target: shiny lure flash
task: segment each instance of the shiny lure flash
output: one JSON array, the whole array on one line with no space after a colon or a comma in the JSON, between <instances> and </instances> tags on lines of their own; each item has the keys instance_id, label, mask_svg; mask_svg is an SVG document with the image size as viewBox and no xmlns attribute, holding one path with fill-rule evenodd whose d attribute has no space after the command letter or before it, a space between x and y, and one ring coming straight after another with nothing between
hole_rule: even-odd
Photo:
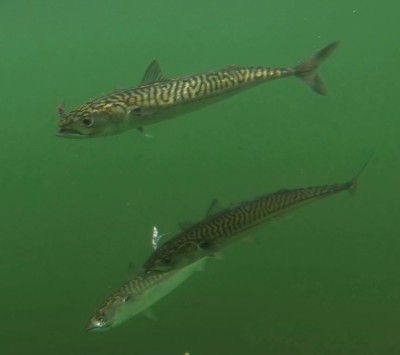
<instances>
[{"instance_id":1,"label":"shiny lure flash","mask_svg":"<svg viewBox=\"0 0 400 355\"><path fill-rule=\"evenodd\" d=\"M159 231L156 226L153 226L152 233L152 239L151 243L152 243L153 250L156 250L160 241L163 236L168 235L166 234L160 234Z\"/></svg>"}]
</instances>

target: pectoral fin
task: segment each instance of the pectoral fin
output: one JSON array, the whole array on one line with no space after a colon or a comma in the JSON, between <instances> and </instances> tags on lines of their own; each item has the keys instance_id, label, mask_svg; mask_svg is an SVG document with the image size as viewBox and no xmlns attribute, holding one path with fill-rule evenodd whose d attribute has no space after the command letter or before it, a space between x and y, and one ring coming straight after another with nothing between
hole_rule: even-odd
<instances>
[{"instance_id":1,"label":"pectoral fin","mask_svg":"<svg viewBox=\"0 0 400 355\"><path fill-rule=\"evenodd\" d=\"M153 321L157 321L158 319L157 317L151 308L146 308L148 309L144 310L144 313L147 318Z\"/></svg>"}]
</instances>

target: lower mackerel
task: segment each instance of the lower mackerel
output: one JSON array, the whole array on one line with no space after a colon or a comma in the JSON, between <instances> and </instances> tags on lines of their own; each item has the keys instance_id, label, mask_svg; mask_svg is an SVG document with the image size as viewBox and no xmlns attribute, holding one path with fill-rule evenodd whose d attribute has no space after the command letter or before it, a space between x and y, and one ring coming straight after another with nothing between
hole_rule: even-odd
<instances>
[{"instance_id":1,"label":"lower mackerel","mask_svg":"<svg viewBox=\"0 0 400 355\"><path fill-rule=\"evenodd\" d=\"M107 299L103 303L97 310L91 318L86 328L87 331L96 331L107 330L116 326L124 322L130 318L146 310L159 300L171 292L182 283L197 270L202 268L207 260L206 256L183 268L162 273L158 273L150 275L146 275L143 273L139 273L123 285Z\"/></svg>"}]
</instances>

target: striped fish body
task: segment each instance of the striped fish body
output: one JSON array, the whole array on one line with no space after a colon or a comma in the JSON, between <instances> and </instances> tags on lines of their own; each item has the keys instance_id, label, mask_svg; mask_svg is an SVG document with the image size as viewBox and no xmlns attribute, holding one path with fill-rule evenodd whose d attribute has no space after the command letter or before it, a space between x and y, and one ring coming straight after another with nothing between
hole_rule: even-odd
<instances>
[{"instance_id":1,"label":"striped fish body","mask_svg":"<svg viewBox=\"0 0 400 355\"><path fill-rule=\"evenodd\" d=\"M115 292L99 307L90 320L86 328L89 331L98 331L110 329L124 322L137 314L142 312L175 289L197 270L205 264L207 258L202 258L191 264L178 270L169 271L164 273L156 273L147 275L140 273L123 285Z\"/></svg>"},{"instance_id":2,"label":"striped fish body","mask_svg":"<svg viewBox=\"0 0 400 355\"><path fill-rule=\"evenodd\" d=\"M321 80L315 72L316 68L332 53L338 43L334 42L321 50L314 56L298 66L291 68L243 67L231 66L215 71L190 76L167 79L162 76L158 63L155 61L150 65L145 74L141 85L133 88L117 92L86 103L67 114L61 113L58 136L62 137L79 138L96 137L117 134L130 129L141 129L146 126L174 117L180 114L195 110L267 81L294 76L301 78L319 94L325 94L325 89Z\"/></svg>"},{"instance_id":3,"label":"striped fish body","mask_svg":"<svg viewBox=\"0 0 400 355\"><path fill-rule=\"evenodd\" d=\"M144 265L144 269L149 273L160 271L164 272L168 270L179 268L207 255L212 255L222 246L235 240L238 234L300 206L328 197L345 190L352 191L355 187L355 180L346 183L295 189L286 189L262 196L251 201L244 202L234 207L209 217L183 231L160 246L150 257Z\"/></svg>"}]
</instances>

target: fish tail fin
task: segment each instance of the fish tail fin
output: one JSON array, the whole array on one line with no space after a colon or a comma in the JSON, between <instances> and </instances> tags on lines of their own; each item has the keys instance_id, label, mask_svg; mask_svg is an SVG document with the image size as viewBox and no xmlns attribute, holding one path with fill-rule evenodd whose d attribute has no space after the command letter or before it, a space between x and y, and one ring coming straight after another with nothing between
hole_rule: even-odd
<instances>
[{"instance_id":1,"label":"fish tail fin","mask_svg":"<svg viewBox=\"0 0 400 355\"><path fill-rule=\"evenodd\" d=\"M349 183L348 191L352 197L353 196L354 196L356 192L357 188L357 181L355 180Z\"/></svg>"},{"instance_id":2,"label":"fish tail fin","mask_svg":"<svg viewBox=\"0 0 400 355\"><path fill-rule=\"evenodd\" d=\"M314 90L318 94L322 95L326 95L326 89L324 84L321 78L316 71L320 64L326 60L338 46L340 42L336 41L331 43L319 51L311 57L300 64L294 67L294 75L302 80Z\"/></svg>"},{"instance_id":3,"label":"fish tail fin","mask_svg":"<svg viewBox=\"0 0 400 355\"><path fill-rule=\"evenodd\" d=\"M361 175L367 166L373 155L373 153L372 152L363 165L357 173L353 178L348 184L349 185L348 190L351 195L354 195L356 191L357 187L357 184L359 176Z\"/></svg>"}]
</instances>

